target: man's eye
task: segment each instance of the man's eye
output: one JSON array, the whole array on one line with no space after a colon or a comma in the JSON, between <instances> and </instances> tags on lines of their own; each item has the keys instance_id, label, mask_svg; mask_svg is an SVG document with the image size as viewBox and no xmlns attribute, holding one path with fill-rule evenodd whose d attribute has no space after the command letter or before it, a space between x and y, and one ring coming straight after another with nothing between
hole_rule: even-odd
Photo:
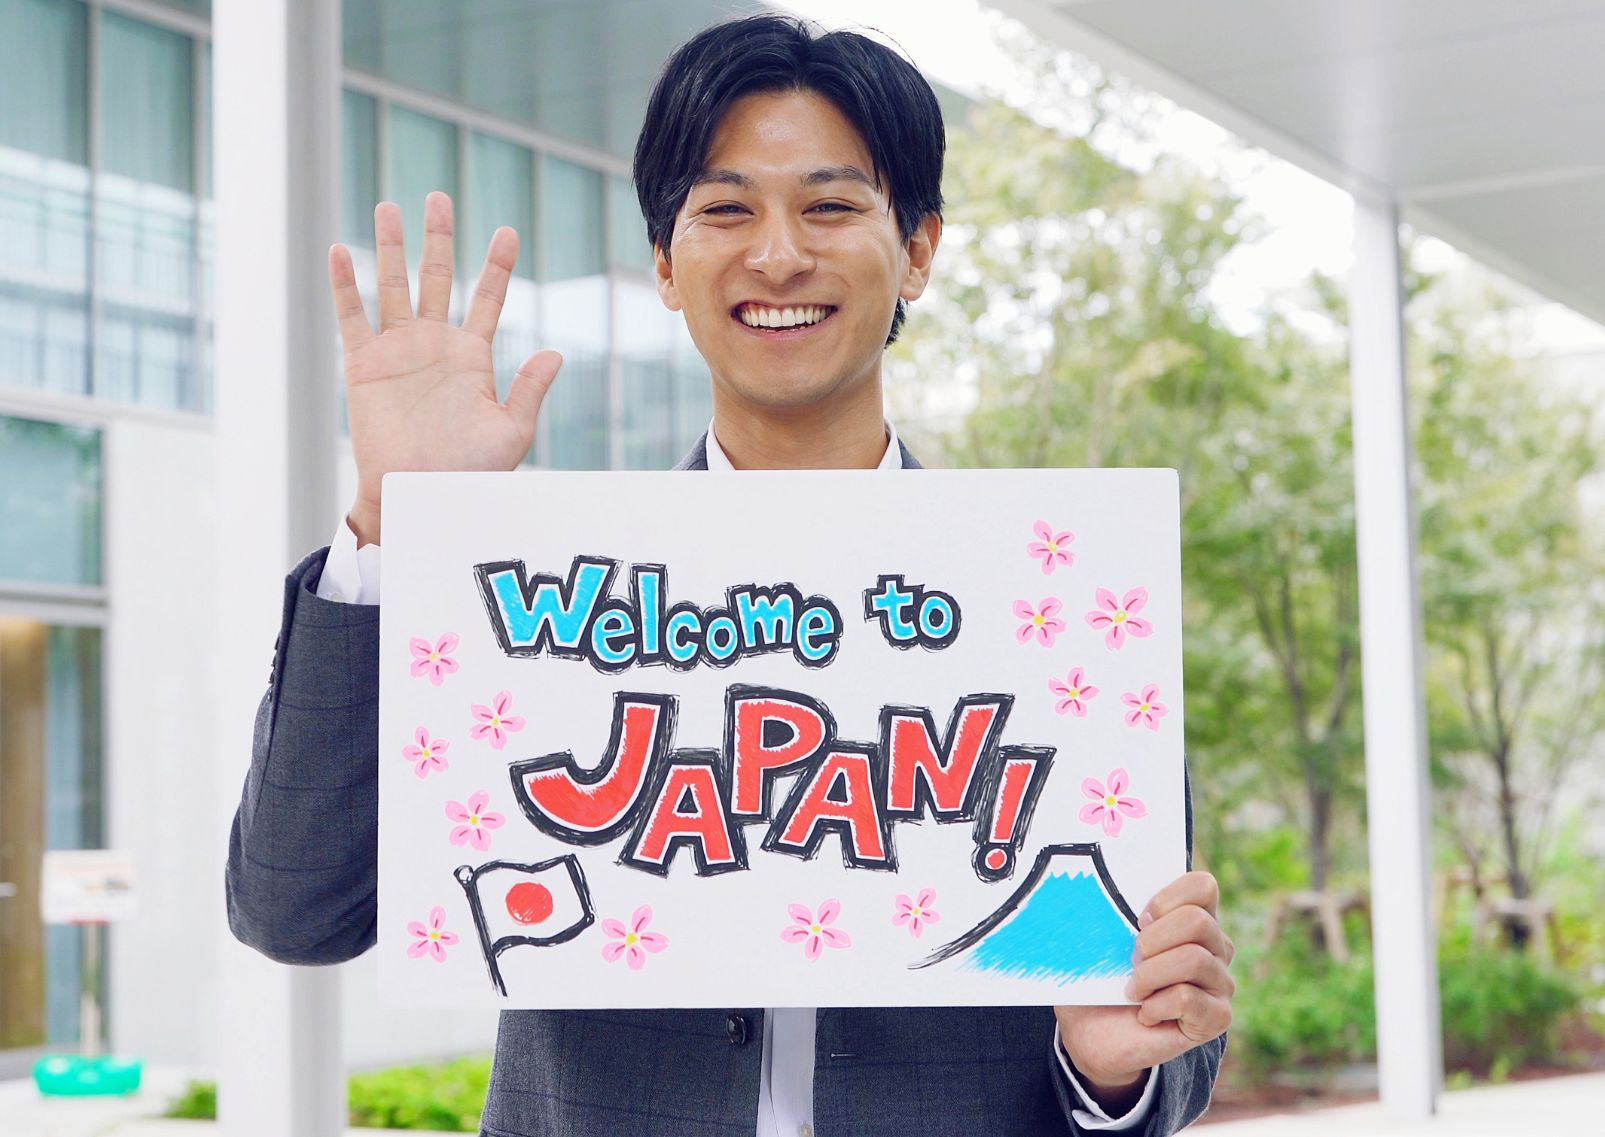
<instances>
[{"instance_id":1,"label":"man's eye","mask_svg":"<svg viewBox=\"0 0 1605 1137\"><path fill-rule=\"evenodd\" d=\"M853 208L845 203L837 202L825 202L812 207L817 211L844 212L854 212Z\"/></svg>"},{"instance_id":2,"label":"man's eye","mask_svg":"<svg viewBox=\"0 0 1605 1137\"><path fill-rule=\"evenodd\" d=\"M702 211L705 214L728 215L733 215L744 211L741 206L730 203L727 203L708 207Z\"/></svg>"}]
</instances>

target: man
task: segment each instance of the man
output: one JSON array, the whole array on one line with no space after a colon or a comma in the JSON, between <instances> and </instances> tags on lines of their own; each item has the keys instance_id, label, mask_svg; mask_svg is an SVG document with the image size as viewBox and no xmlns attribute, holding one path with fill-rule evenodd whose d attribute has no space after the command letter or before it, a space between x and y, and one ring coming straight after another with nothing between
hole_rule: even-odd
<instances>
[{"instance_id":1,"label":"man","mask_svg":"<svg viewBox=\"0 0 1605 1137\"><path fill-rule=\"evenodd\" d=\"M849 32L815 36L799 21L760 16L704 30L671 57L650 100L634 167L664 304L682 313L712 376L715 420L680 468L917 468L882 416L881 353L926 283L940 238L942 123L932 91L911 65L886 48ZM504 1012L483 1123L486 1134L888 1134L1050 1134L1109 1128L1162 1135L1192 1120L1207 1103L1231 1014L1230 943L1218 927L1214 879L1191 872L1161 891L1144 910L1131 996L1139 1005L1114 1007ZM397 207L375 209L380 332L369 327L345 248L331 249L330 276L344 344L358 495L330 553L313 554L289 577L283 631L231 846L228 872L230 924L241 939L285 963L328 963L350 958L374 943L376 856L377 568L383 474L393 470L513 469L529 448L541 402L562 361L545 351L523 362L504 405L496 401L490 346L518 244L511 229L497 230L462 327L446 322L453 260L450 200L429 195L416 317L412 311Z\"/></svg>"}]
</instances>

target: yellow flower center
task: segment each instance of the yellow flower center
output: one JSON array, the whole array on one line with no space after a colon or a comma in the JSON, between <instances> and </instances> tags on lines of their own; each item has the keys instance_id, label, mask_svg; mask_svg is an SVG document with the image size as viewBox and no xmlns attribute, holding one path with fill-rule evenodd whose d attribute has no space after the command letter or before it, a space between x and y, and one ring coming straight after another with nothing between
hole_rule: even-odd
<instances>
[{"instance_id":1,"label":"yellow flower center","mask_svg":"<svg viewBox=\"0 0 1605 1137\"><path fill-rule=\"evenodd\" d=\"M1044 624L1045 618L1041 613L1033 615L1031 622L1035 625L1040 626Z\"/></svg>"},{"instance_id":2,"label":"yellow flower center","mask_svg":"<svg viewBox=\"0 0 1605 1137\"><path fill-rule=\"evenodd\" d=\"M1051 541L1046 545L1050 553L1056 553L1058 550L1058 545L1056 541Z\"/></svg>"},{"instance_id":3,"label":"yellow flower center","mask_svg":"<svg viewBox=\"0 0 1605 1137\"><path fill-rule=\"evenodd\" d=\"M821 933L821 926L817 923L815 923L810 926L810 931L815 934Z\"/></svg>"},{"instance_id":4,"label":"yellow flower center","mask_svg":"<svg viewBox=\"0 0 1605 1137\"><path fill-rule=\"evenodd\" d=\"M431 652L429 656L430 661L438 661L439 657L438 652Z\"/></svg>"},{"instance_id":5,"label":"yellow flower center","mask_svg":"<svg viewBox=\"0 0 1605 1137\"><path fill-rule=\"evenodd\" d=\"M1066 689L1066 694L1068 698L1074 699L1080 696L1079 688L1071 687Z\"/></svg>"},{"instance_id":6,"label":"yellow flower center","mask_svg":"<svg viewBox=\"0 0 1605 1137\"><path fill-rule=\"evenodd\" d=\"M1140 704L1139 710L1143 712L1147 712L1151 710L1150 703L1144 702Z\"/></svg>"},{"instance_id":7,"label":"yellow flower center","mask_svg":"<svg viewBox=\"0 0 1605 1137\"><path fill-rule=\"evenodd\" d=\"M479 814L471 814L468 819L468 823L472 826L478 826L480 822Z\"/></svg>"},{"instance_id":8,"label":"yellow flower center","mask_svg":"<svg viewBox=\"0 0 1605 1137\"><path fill-rule=\"evenodd\" d=\"M1123 623L1127 618L1127 613L1123 610L1119 610L1114 614L1113 619L1115 623Z\"/></svg>"},{"instance_id":9,"label":"yellow flower center","mask_svg":"<svg viewBox=\"0 0 1605 1137\"><path fill-rule=\"evenodd\" d=\"M431 940L439 940L439 931L430 930L428 938Z\"/></svg>"},{"instance_id":10,"label":"yellow flower center","mask_svg":"<svg viewBox=\"0 0 1605 1137\"><path fill-rule=\"evenodd\" d=\"M426 759L432 757L432 748L427 746L422 749L422 757Z\"/></svg>"},{"instance_id":11,"label":"yellow flower center","mask_svg":"<svg viewBox=\"0 0 1605 1137\"><path fill-rule=\"evenodd\" d=\"M501 724L501 719L497 716L493 716L491 720L491 725L499 727Z\"/></svg>"},{"instance_id":12,"label":"yellow flower center","mask_svg":"<svg viewBox=\"0 0 1605 1137\"><path fill-rule=\"evenodd\" d=\"M626 946L633 945L638 942L639 937L633 932L628 932L624 941Z\"/></svg>"},{"instance_id":13,"label":"yellow flower center","mask_svg":"<svg viewBox=\"0 0 1605 1137\"><path fill-rule=\"evenodd\" d=\"M916 916L921 914L921 908L918 906L914 906L911 910L911 914Z\"/></svg>"},{"instance_id":14,"label":"yellow flower center","mask_svg":"<svg viewBox=\"0 0 1605 1137\"><path fill-rule=\"evenodd\" d=\"M1112 795L1106 795L1104 799L1104 803L1107 807L1111 808L1115 807L1117 803L1116 798Z\"/></svg>"}]
</instances>

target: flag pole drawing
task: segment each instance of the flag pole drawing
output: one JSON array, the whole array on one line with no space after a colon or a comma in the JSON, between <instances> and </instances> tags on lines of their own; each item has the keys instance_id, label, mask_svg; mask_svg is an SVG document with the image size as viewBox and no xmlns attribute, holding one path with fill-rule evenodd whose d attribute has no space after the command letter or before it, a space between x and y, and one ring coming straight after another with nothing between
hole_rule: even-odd
<instances>
[{"instance_id":1,"label":"flag pole drawing","mask_svg":"<svg viewBox=\"0 0 1605 1137\"><path fill-rule=\"evenodd\" d=\"M507 992L498 961L503 952L517 946L549 947L569 942L590 926L595 918L589 890L577 856L569 854L530 864L490 861L476 868L460 865L454 874L466 893L492 983L503 997Z\"/></svg>"}]
</instances>

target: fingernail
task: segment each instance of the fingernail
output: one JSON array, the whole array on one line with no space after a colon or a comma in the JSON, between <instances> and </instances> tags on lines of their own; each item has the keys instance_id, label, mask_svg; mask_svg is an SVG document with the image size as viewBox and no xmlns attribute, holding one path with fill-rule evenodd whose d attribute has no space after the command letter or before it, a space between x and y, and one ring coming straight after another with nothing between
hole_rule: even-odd
<instances>
[{"instance_id":1,"label":"fingernail","mask_svg":"<svg viewBox=\"0 0 1605 1137\"><path fill-rule=\"evenodd\" d=\"M1133 978L1128 981L1123 990L1124 997L1129 1001L1136 1002L1135 991L1135 980Z\"/></svg>"},{"instance_id":2,"label":"fingernail","mask_svg":"<svg viewBox=\"0 0 1605 1137\"><path fill-rule=\"evenodd\" d=\"M1145 930L1153 921L1153 917L1150 911L1145 909L1139 917L1138 926L1140 930Z\"/></svg>"}]
</instances>

